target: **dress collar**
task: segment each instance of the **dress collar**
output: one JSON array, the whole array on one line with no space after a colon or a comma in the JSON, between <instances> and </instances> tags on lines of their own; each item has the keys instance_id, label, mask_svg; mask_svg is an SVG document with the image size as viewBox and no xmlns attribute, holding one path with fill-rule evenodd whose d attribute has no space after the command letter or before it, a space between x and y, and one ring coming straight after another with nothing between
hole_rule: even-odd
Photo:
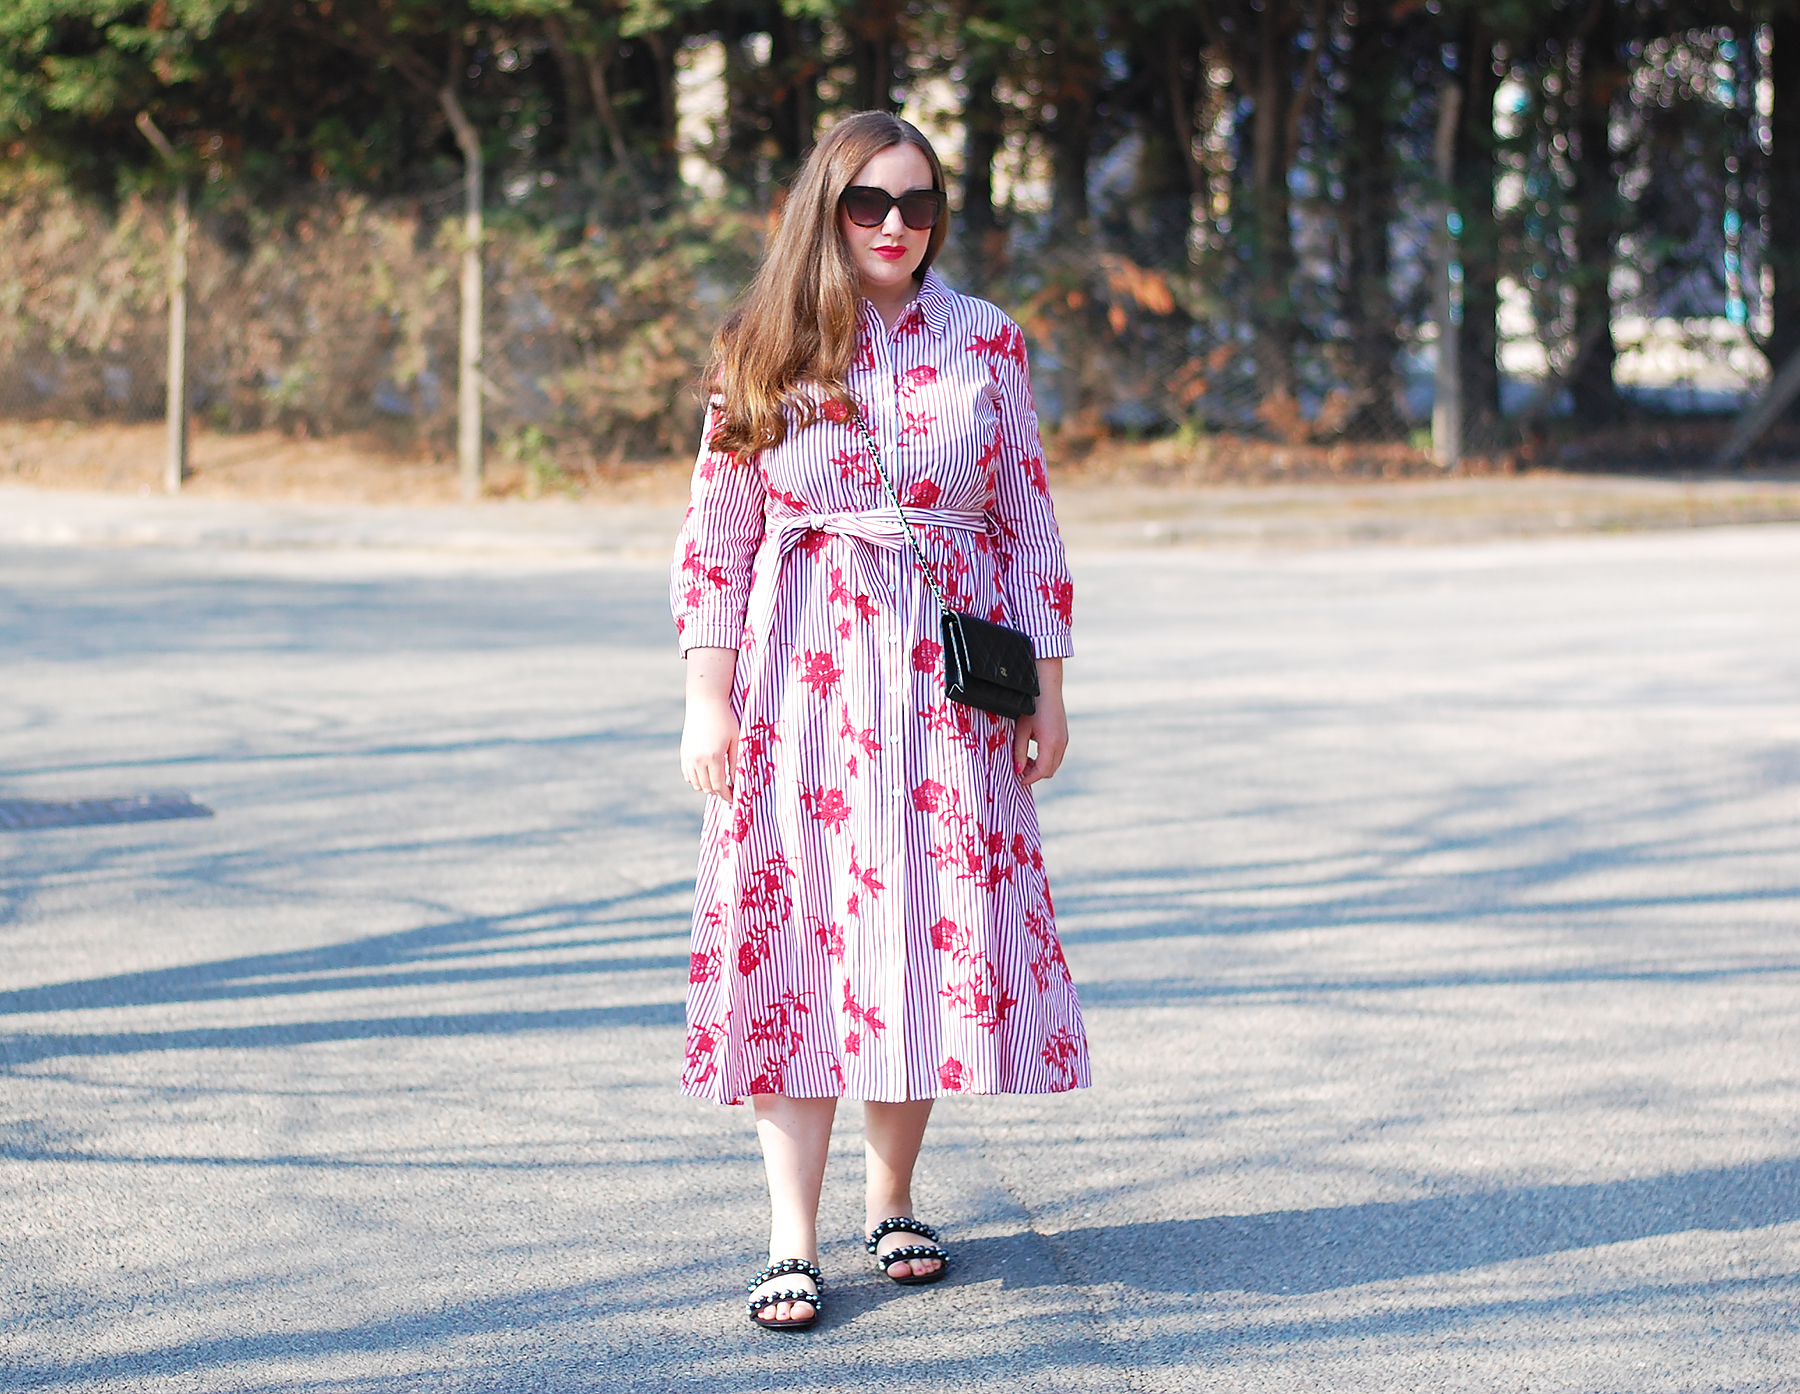
<instances>
[{"instance_id":1,"label":"dress collar","mask_svg":"<svg viewBox=\"0 0 1800 1394\"><path fill-rule=\"evenodd\" d=\"M936 337L942 337L947 330L954 294L945 284L934 269L928 269L923 278L915 304L922 315L930 332Z\"/></svg>"},{"instance_id":2,"label":"dress collar","mask_svg":"<svg viewBox=\"0 0 1800 1394\"><path fill-rule=\"evenodd\" d=\"M908 331L909 321L917 317L934 337L942 338L948 326L954 294L933 269L928 269L915 296L895 322L894 334ZM871 304L866 299L862 302L869 324L885 327Z\"/></svg>"}]
</instances>

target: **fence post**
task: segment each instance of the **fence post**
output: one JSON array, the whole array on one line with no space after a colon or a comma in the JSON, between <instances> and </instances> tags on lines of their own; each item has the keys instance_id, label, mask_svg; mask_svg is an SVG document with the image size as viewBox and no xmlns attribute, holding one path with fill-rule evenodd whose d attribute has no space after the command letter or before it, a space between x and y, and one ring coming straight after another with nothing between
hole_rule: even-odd
<instances>
[{"instance_id":1,"label":"fence post","mask_svg":"<svg viewBox=\"0 0 1800 1394\"><path fill-rule=\"evenodd\" d=\"M1437 334L1434 404L1432 418L1432 446L1437 463L1446 470L1460 463L1462 448L1462 402L1460 362L1460 336L1455 320L1455 288L1451 276L1457 260L1456 241L1449 226L1454 210L1450 194L1454 172L1454 145L1462 98L1461 88L1447 77L1440 85L1434 155L1436 177L1443 192L1435 205L1437 252L1435 311Z\"/></svg>"},{"instance_id":2,"label":"fence post","mask_svg":"<svg viewBox=\"0 0 1800 1394\"><path fill-rule=\"evenodd\" d=\"M465 162L463 242L461 254L458 402L458 459L462 494L465 500L478 499L482 485L483 422L482 418L483 282L482 251L483 229L483 156L478 134L468 118L455 90L455 72L440 91L441 102Z\"/></svg>"},{"instance_id":3,"label":"fence post","mask_svg":"<svg viewBox=\"0 0 1800 1394\"><path fill-rule=\"evenodd\" d=\"M176 188L173 243L169 273L169 314L167 364L166 421L167 445L164 481L166 492L178 493L188 473L188 396L186 382L186 334L188 287L188 262L187 253L190 225L188 185L184 179Z\"/></svg>"},{"instance_id":4,"label":"fence post","mask_svg":"<svg viewBox=\"0 0 1800 1394\"><path fill-rule=\"evenodd\" d=\"M186 387L186 331L188 288L188 244L191 224L188 182L180 169L175 150L147 112L138 113L136 125L169 166L177 178L167 287L168 299L168 328L165 412L166 426L165 491L177 494L188 475L188 395Z\"/></svg>"}]
</instances>

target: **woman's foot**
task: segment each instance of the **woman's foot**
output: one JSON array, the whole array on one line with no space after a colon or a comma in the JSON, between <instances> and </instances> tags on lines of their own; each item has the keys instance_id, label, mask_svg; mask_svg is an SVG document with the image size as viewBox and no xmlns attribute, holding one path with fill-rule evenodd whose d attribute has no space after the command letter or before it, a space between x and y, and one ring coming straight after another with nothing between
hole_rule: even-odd
<instances>
[{"instance_id":1,"label":"woman's foot","mask_svg":"<svg viewBox=\"0 0 1800 1394\"><path fill-rule=\"evenodd\" d=\"M753 1323L774 1329L803 1329L813 1323L824 1304L818 1295L822 1286L822 1276L817 1266L806 1259L775 1260L751 1280L747 1300L748 1313Z\"/></svg>"},{"instance_id":2,"label":"woman's foot","mask_svg":"<svg viewBox=\"0 0 1800 1394\"><path fill-rule=\"evenodd\" d=\"M883 1220L872 1227L865 1246L885 1274L892 1280L903 1285L917 1285L936 1281L943 1277L947 1267L949 1253L936 1243L937 1233L934 1228L902 1214Z\"/></svg>"}]
</instances>

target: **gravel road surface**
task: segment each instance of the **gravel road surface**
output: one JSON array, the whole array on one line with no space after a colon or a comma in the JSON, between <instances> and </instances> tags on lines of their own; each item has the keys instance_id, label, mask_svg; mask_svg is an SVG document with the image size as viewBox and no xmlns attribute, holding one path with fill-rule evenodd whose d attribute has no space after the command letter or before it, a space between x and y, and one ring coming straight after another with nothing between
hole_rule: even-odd
<instances>
[{"instance_id":1,"label":"gravel road surface","mask_svg":"<svg viewBox=\"0 0 1800 1394\"><path fill-rule=\"evenodd\" d=\"M955 1247L953 1281L912 1291L881 1281L860 1253L855 1112L846 1108L824 1207L829 1319L801 1337L751 1329L739 1304L765 1218L747 1113L678 1098L686 924L699 806L675 773L680 684L659 566L626 558L53 545L0 547L0 807L184 793L214 814L0 832L0 1389L165 1391L1026 1389L1051 1391L1744 1390L1800 1386L1800 527L1778 526L1437 547L1079 554L1072 759L1040 799L1066 945L1090 1018L1097 1087L1065 1098L947 1100L928 1140L918 1204Z\"/></svg>"}]
</instances>

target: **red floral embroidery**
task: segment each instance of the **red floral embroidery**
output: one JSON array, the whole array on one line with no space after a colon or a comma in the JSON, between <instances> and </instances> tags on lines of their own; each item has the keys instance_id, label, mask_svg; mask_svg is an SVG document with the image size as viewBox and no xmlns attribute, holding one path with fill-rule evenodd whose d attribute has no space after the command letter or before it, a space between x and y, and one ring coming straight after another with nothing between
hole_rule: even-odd
<instances>
[{"instance_id":1,"label":"red floral embroidery","mask_svg":"<svg viewBox=\"0 0 1800 1394\"><path fill-rule=\"evenodd\" d=\"M758 796L766 789L774 774L775 768L774 748L781 740L778 728L766 719L757 719L741 731L737 767L734 773L735 791L740 800Z\"/></svg>"},{"instance_id":2,"label":"red floral embroidery","mask_svg":"<svg viewBox=\"0 0 1800 1394\"><path fill-rule=\"evenodd\" d=\"M908 411L903 408L901 414L903 423L898 434L899 439L903 444L909 436L922 440L929 436L931 427L939 418L935 415L928 415L921 411Z\"/></svg>"},{"instance_id":3,"label":"red floral embroidery","mask_svg":"<svg viewBox=\"0 0 1800 1394\"><path fill-rule=\"evenodd\" d=\"M1036 588L1039 594L1050 606L1065 626L1072 622L1073 585L1071 580L1064 578L1048 578L1039 582Z\"/></svg>"},{"instance_id":4,"label":"red floral embroidery","mask_svg":"<svg viewBox=\"0 0 1800 1394\"><path fill-rule=\"evenodd\" d=\"M800 1018L811 1014L811 1007L808 1001L814 994L809 990L786 989L775 1002L769 1004L762 1016L752 1016L745 1040L747 1045L769 1045L789 1059L804 1046L804 1037Z\"/></svg>"},{"instance_id":5,"label":"red floral embroidery","mask_svg":"<svg viewBox=\"0 0 1800 1394\"><path fill-rule=\"evenodd\" d=\"M1069 1090L1078 1086L1077 1065L1083 1053L1082 1043L1067 1025L1060 1025L1048 1036L1040 1055L1043 1062L1059 1075L1059 1090Z\"/></svg>"},{"instance_id":6,"label":"red floral embroidery","mask_svg":"<svg viewBox=\"0 0 1800 1394\"><path fill-rule=\"evenodd\" d=\"M962 1062L954 1057L947 1057L941 1065L939 1072L939 1084L944 1090L952 1092L963 1092L966 1082L966 1069Z\"/></svg>"},{"instance_id":7,"label":"red floral embroidery","mask_svg":"<svg viewBox=\"0 0 1800 1394\"><path fill-rule=\"evenodd\" d=\"M991 1034L1002 1024L1007 1014L1017 1003L1017 998L1007 992L993 963L984 956L977 956L967 976L951 982L940 991L940 996L963 1016Z\"/></svg>"},{"instance_id":8,"label":"red floral embroidery","mask_svg":"<svg viewBox=\"0 0 1800 1394\"><path fill-rule=\"evenodd\" d=\"M831 690L842 676L842 671L835 663L830 653L810 649L803 655L797 655L796 660L801 666L800 681L811 689L819 699L826 700Z\"/></svg>"},{"instance_id":9,"label":"red floral embroidery","mask_svg":"<svg viewBox=\"0 0 1800 1394\"><path fill-rule=\"evenodd\" d=\"M681 569L686 573L704 580L717 589L728 589L731 583L722 565L715 563L709 565L699 553L698 542L690 540L681 564Z\"/></svg>"},{"instance_id":10,"label":"red floral embroidery","mask_svg":"<svg viewBox=\"0 0 1800 1394\"><path fill-rule=\"evenodd\" d=\"M1028 969L1040 994L1046 992L1053 981L1068 982L1070 978L1068 967L1053 927L1045 914L1035 909L1028 909L1025 913L1026 930L1037 944L1037 952L1028 965Z\"/></svg>"},{"instance_id":11,"label":"red floral embroidery","mask_svg":"<svg viewBox=\"0 0 1800 1394\"><path fill-rule=\"evenodd\" d=\"M834 922L828 922L816 916L809 916L809 923L818 942L834 961L841 963L843 958L845 943L844 930Z\"/></svg>"},{"instance_id":12,"label":"red floral embroidery","mask_svg":"<svg viewBox=\"0 0 1800 1394\"><path fill-rule=\"evenodd\" d=\"M858 1023L868 1030L872 1035L877 1036L886 1028L880 1017L878 1008L864 1008L857 1003L850 985L847 981L843 986L843 1014L848 1020Z\"/></svg>"},{"instance_id":13,"label":"red floral embroidery","mask_svg":"<svg viewBox=\"0 0 1800 1394\"><path fill-rule=\"evenodd\" d=\"M926 779L913 789L912 796L914 808L919 811L937 813L940 809L948 807L953 798L953 792L937 781Z\"/></svg>"},{"instance_id":14,"label":"red floral embroidery","mask_svg":"<svg viewBox=\"0 0 1800 1394\"><path fill-rule=\"evenodd\" d=\"M855 849L852 844L850 855L850 861L848 874L851 880L860 884L871 896L885 889L884 884L877 879L876 868L872 865L866 868L859 866Z\"/></svg>"},{"instance_id":15,"label":"red floral embroidery","mask_svg":"<svg viewBox=\"0 0 1800 1394\"><path fill-rule=\"evenodd\" d=\"M896 385L899 396L904 400L910 400L919 390L936 382L938 378L938 372L935 366L924 364L909 369L897 376Z\"/></svg>"},{"instance_id":16,"label":"red floral embroidery","mask_svg":"<svg viewBox=\"0 0 1800 1394\"><path fill-rule=\"evenodd\" d=\"M870 458L861 451L847 449L833 457L831 463L838 469L841 480L871 487L880 487L880 478Z\"/></svg>"},{"instance_id":17,"label":"red floral embroidery","mask_svg":"<svg viewBox=\"0 0 1800 1394\"><path fill-rule=\"evenodd\" d=\"M706 953L690 952L689 980L690 984L698 984L720 981L723 952L722 946L716 945Z\"/></svg>"},{"instance_id":18,"label":"red floral embroidery","mask_svg":"<svg viewBox=\"0 0 1800 1394\"><path fill-rule=\"evenodd\" d=\"M976 709L949 700L926 707L922 714L929 730L942 734L955 744L972 752L982 749L984 731L978 727L979 718Z\"/></svg>"},{"instance_id":19,"label":"red floral embroidery","mask_svg":"<svg viewBox=\"0 0 1800 1394\"><path fill-rule=\"evenodd\" d=\"M833 832L838 832L851 813L851 809L843 791L822 786L812 790L802 789L800 798L814 820L823 823Z\"/></svg>"},{"instance_id":20,"label":"red floral embroidery","mask_svg":"<svg viewBox=\"0 0 1800 1394\"><path fill-rule=\"evenodd\" d=\"M906 506L927 509L934 508L941 496L942 491L936 483L930 480L921 480L910 485L902 500Z\"/></svg>"},{"instance_id":21,"label":"red floral embroidery","mask_svg":"<svg viewBox=\"0 0 1800 1394\"><path fill-rule=\"evenodd\" d=\"M683 1074L683 1085L696 1090L718 1075L716 1053L728 1034L729 1012L725 1019L708 1023L691 1025L687 1033L686 1062Z\"/></svg>"},{"instance_id":22,"label":"red floral embroidery","mask_svg":"<svg viewBox=\"0 0 1800 1394\"><path fill-rule=\"evenodd\" d=\"M1003 433L997 424L993 435L976 462L976 468L990 476L990 483L995 464L1001 454L1003 439Z\"/></svg>"},{"instance_id":23,"label":"red floral embroidery","mask_svg":"<svg viewBox=\"0 0 1800 1394\"><path fill-rule=\"evenodd\" d=\"M873 757L883 749L882 743L875 738L874 727L866 728L857 728L851 720L847 706L842 711L842 723L838 734L842 738L848 739L866 756ZM855 773L855 757L851 756L851 772L853 777Z\"/></svg>"},{"instance_id":24,"label":"red floral embroidery","mask_svg":"<svg viewBox=\"0 0 1800 1394\"><path fill-rule=\"evenodd\" d=\"M991 374L997 375L997 369L1000 362L1011 361L1021 369L1027 368L1026 345L1022 333L1016 326L1009 324L1002 327L1001 332L990 338L974 337L965 351L981 355L987 362Z\"/></svg>"},{"instance_id":25,"label":"red floral embroidery","mask_svg":"<svg viewBox=\"0 0 1800 1394\"><path fill-rule=\"evenodd\" d=\"M792 917L792 898L785 885L794 875L784 856L777 852L760 868L750 874L740 888L739 909L744 918L744 935L737 950L737 969L741 976L749 977L769 957L773 937Z\"/></svg>"},{"instance_id":26,"label":"red floral embroidery","mask_svg":"<svg viewBox=\"0 0 1800 1394\"><path fill-rule=\"evenodd\" d=\"M972 881L990 893L1002 882L1013 879L1015 865L1008 852L1006 832L998 829L991 830L962 806L961 792L927 779L912 792L915 809L934 814L948 835L944 841L931 847L927 854L940 868L959 879Z\"/></svg>"},{"instance_id":27,"label":"red floral embroidery","mask_svg":"<svg viewBox=\"0 0 1800 1394\"><path fill-rule=\"evenodd\" d=\"M942 645L934 640L922 639L915 644L912 653L912 666L916 672L932 672L936 670L943 651Z\"/></svg>"}]
</instances>

